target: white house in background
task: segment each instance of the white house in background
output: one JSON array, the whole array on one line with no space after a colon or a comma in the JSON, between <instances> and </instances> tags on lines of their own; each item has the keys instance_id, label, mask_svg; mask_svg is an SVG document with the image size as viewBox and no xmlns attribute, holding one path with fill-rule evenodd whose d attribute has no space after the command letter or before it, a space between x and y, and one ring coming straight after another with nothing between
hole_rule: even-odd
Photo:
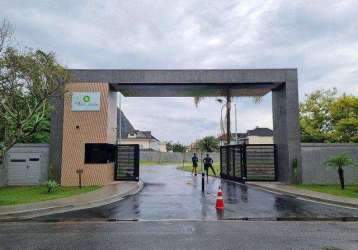
<instances>
[{"instance_id":1,"label":"white house in background","mask_svg":"<svg viewBox=\"0 0 358 250\"><path fill-rule=\"evenodd\" d=\"M127 136L123 136L121 140L121 144L139 144L141 150L151 150L160 151L160 145L161 145L160 141L151 134L151 131L144 131L136 130L127 134Z\"/></svg>"},{"instance_id":2,"label":"white house in background","mask_svg":"<svg viewBox=\"0 0 358 250\"><path fill-rule=\"evenodd\" d=\"M256 127L255 129L251 130L247 130L246 137L247 138L241 138L240 137L239 142L250 144L273 144L273 132L272 130L268 128L264 128Z\"/></svg>"},{"instance_id":3,"label":"white house in background","mask_svg":"<svg viewBox=\"0 0 358 250\"><path fill-rule=\"evenodd\" d=\"M256 127L255 129L251 130L247 130L247 132L245 133L232 133L231 136L231 144L273 144L273 132L272 130L268 128L264 128ZM220 140L220 144L223 145L226 143L226 134L222 135L217 138Z\"/></svg>"},{"instance_id":4,"label":"white house in background","mask_svg":"<svg viewBox=\"0 0 358 250\"><path fill-rule=\"evenodd\" d=\"M120 144L139 144L141 150L150 150L159 151L163 150L163 147L161 142L151 134L151 131L144 131L136 130L130 122L126 117L123 112L118 109L118 113L117 126L121 128L120 134L119 132L118 134L118 138L120 135Z\"/></svg>"},{"instance_id":5,"label":"white house in background","mask_svg":"<svg viewBox=\"0 0 358 250\"><path fill-rule=\"evenodd\" d=\"M160 152L167 152L167 148L166 147L167 143L165 142L161 142L160 145Z\"/></svg>"}]
</instances>

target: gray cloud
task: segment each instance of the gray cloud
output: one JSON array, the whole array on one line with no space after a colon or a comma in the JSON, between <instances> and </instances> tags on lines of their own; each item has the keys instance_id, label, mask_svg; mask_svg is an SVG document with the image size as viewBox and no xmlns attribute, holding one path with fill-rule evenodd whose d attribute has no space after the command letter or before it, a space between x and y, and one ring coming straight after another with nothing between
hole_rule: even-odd
<instances>
[{"instance_id":1,"label":"gray cloud","mask_svg":"<svg viewBox=\"0 0 358 250\"><path fill-rule=\"evenodd\" d=\"M356 13L358 2L353 0L337 1L280 1L276 0L236 1L170 1L161 0L155 1L136 0L130 1L41 1L34 5L32 1L0 1L0 17L5 15L16 27L16 39L20 44L55 52L60 61L69 67L80 68L250 68L297 67L299 72L300 99L304 99L304 93L320 88L328 88L336 86L340 92L358 93L358 17ZM188 142L203 135L219 133L220 106L212 100L205 100L197 109L190 98L125 98L123 105L126 113L135 126L141 129L152 130L155 135L164 140ZM239 131L244 131L258 125L272 127L270 94L259 105L253 104L251 100L241 99L237 101Z\"/></svg>"}]
</instances>

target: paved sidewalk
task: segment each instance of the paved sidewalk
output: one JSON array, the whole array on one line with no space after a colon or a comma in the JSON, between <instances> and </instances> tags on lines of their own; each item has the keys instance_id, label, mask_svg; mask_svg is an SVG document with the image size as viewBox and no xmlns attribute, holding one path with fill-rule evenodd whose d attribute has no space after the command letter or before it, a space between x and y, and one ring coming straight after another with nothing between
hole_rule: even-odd
<instances>
[{"instance_id":1,"label":"paved sidewalk","mask_svg":"<svg viewBox=\"0 0 358 250\"><path fill-rule=\"evenodd\" d=\"M246 184L258 187L267 190L286 194L293 195L305 198L322 202L332 203L338 205L348 206L351 207L358 208L358 199L343 197L328 194L304 189L297 188L293 186L278 182L247 182Z\"/></svg>"},{"instance_id":2,"label":"paved sidewalk","mask_svg":"<svg viewBox=\"0 0 358 250\"><path fill-rule=\"evenodd\" d=\"M65 198L27 204L6 206L0 206L0 221L23 220L29 219L41 216L72 211L96 207L106 205L121 200L127 196L135 194L142 190L144 185L142 181L137 182L125 181L119 181L105 186L98 190L86 193Z\"/></svg>"}]
</instances>

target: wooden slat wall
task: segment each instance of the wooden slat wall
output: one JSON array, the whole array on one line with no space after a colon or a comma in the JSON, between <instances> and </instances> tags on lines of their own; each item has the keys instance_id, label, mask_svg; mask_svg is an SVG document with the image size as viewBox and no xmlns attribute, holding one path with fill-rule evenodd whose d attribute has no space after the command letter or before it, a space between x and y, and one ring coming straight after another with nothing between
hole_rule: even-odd
<instances>
[{"instance_id":1,"label":"wooden slat wall","mask_svg":"<svg viewBox=\"0 0 358 250\"><path fill-rule=\"evenodd\" d=\"M114 179L114 163L104 164L84 164L84 155L85 143L112 143L115 141L113 129L109 128L109 122L113 127L112 120L108 116L117 114L109 114L109 108L113 111L116 104L110 102L116 102L116 98L109 98L109 85L106 83L68 83L66 86L66 92L64 98L64 112L63 131L62 154L61 179L61 185L66 186L74 186L78 185L78 175L76 172L77 169L83 169L82 181L83 185L102 185L111 183ZM99 113L95 111L71 112L71 96L73 91L78 92L101 92L101 105ZM75 126L79 126L78 130Z\"/></svg>"},{"instance_id":2,"label":"wooden slat wall","mask_svg":"<svg viewBox=\"0 0 358 250\"><path fill-rule=\"evenodd\" d=\"M274 145L267 146L251 145L247 145L246 150L246 156L247 176L249 181L251 176L259 179L261 178L264 179L270 179L275 180L275 173L274 150Z\"/></svg>"}]
</instances>

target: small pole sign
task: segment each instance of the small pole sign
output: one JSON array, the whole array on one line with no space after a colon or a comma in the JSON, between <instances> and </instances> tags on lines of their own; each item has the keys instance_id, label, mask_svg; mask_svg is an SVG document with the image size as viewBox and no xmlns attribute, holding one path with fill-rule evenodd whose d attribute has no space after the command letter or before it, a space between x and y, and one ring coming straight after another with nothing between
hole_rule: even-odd
<instances>
[{"instance_id":1,"label":"small pole sign","mask_svg":"<svg viewBox=\"0 0 358 250\"><path fill-rule=\"evenodd\" d=\"M81 177L83 173L83 169L77 169L76 172L79 176L79 188L82 188L82 184Z\"/></svg>"}]
</instances>

